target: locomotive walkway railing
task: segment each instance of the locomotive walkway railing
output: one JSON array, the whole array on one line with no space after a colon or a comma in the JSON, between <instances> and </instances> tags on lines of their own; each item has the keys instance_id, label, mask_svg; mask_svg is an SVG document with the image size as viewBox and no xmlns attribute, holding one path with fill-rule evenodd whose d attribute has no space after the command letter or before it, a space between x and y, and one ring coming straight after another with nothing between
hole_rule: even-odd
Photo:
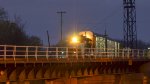
<instances>
[{"instance_id":1,"label":"locomotive walkway railing","mask_svg":"<svg viewBox=\"0 0 150 84\"><path fill-rule=\"evenodd\" d=\"M0 62L11 62L13 61L18 62L16 61L23 62L48 62L69 61L95 61L100 59L103 60L108 59L106 60L112 59L116 60L133 59L149 59L150 57L149 50L131 49L107 49L89 48L84 48L66 47L52 47L34 46L18 46L4 45L0 45Z\"/></svg>"}]
</instances>

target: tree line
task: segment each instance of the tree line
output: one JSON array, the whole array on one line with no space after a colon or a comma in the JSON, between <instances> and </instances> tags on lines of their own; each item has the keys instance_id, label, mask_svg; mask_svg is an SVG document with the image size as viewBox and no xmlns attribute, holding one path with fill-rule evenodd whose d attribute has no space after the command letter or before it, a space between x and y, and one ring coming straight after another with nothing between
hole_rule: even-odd
<instances>
[{"instance_id":1,"label":"tree line","mask_svg":"<svg viewBox=\"0 0 150 84\"><path fill-rule=\"evenodd\" d=\"M11 21L8 19L9 17L7 13L4 9L5 8L0 8L0 45L19 45L34 46L41 46L42 44L42 42L40 38L36 36L31 36L27 35L25 31L24 30L24 26L21 22L20 18L16 16L15 17L14 19L16 20L12 21Z\"/></svg>"}]
</instances>

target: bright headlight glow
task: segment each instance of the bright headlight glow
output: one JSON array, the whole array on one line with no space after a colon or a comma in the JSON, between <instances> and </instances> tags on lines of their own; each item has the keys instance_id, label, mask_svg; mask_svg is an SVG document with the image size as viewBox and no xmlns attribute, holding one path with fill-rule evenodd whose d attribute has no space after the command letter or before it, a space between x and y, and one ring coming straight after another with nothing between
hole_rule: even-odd
<instances>
[{"instance_id":1,"label":"bright headlight glow","mask_svg":"<svg viewBox=\"0 0 150 84\"><path fill-rule=\"evenodd\" d=\"M79 41L78 37L77 36L73 36L75 37L72 37L72 43L78 43Z\"/></svg>"}]
</instances>

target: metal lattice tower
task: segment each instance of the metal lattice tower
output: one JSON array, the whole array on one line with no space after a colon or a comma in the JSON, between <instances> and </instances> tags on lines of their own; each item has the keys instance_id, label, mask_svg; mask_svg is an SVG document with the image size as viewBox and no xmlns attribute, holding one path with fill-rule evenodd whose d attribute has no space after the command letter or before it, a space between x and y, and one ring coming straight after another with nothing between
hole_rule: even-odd
<instances>
[{"instance_id":1,"label":"metal lattice tower","mask_svg":"<svg viewBox=\"0 0 150 84\"><path fill-rule=\"evenodd\" d=\"M135 4L135 0L123 0L124 10L124 25L123 23L124 31L124 45L126 48L130 48L134 49L137 48L137 36L136 21L136 11Z\"/></svg>"}]
</instances>

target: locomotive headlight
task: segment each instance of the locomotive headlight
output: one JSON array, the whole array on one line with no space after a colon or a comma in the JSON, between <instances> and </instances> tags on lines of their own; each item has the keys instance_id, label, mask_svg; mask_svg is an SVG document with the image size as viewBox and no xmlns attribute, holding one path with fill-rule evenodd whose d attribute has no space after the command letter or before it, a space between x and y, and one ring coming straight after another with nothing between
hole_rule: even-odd
<instances>
[{"instance_id":1,"label":"locomotive headlight","mask_svg":"<svg viewBox=\"0 0 150 84\"><path fill-rule=\"evenodd\" d=\"M79 43L79 38L77 36L73 36L71 40L72 43Z\"/></svg>"}]
</instances>

